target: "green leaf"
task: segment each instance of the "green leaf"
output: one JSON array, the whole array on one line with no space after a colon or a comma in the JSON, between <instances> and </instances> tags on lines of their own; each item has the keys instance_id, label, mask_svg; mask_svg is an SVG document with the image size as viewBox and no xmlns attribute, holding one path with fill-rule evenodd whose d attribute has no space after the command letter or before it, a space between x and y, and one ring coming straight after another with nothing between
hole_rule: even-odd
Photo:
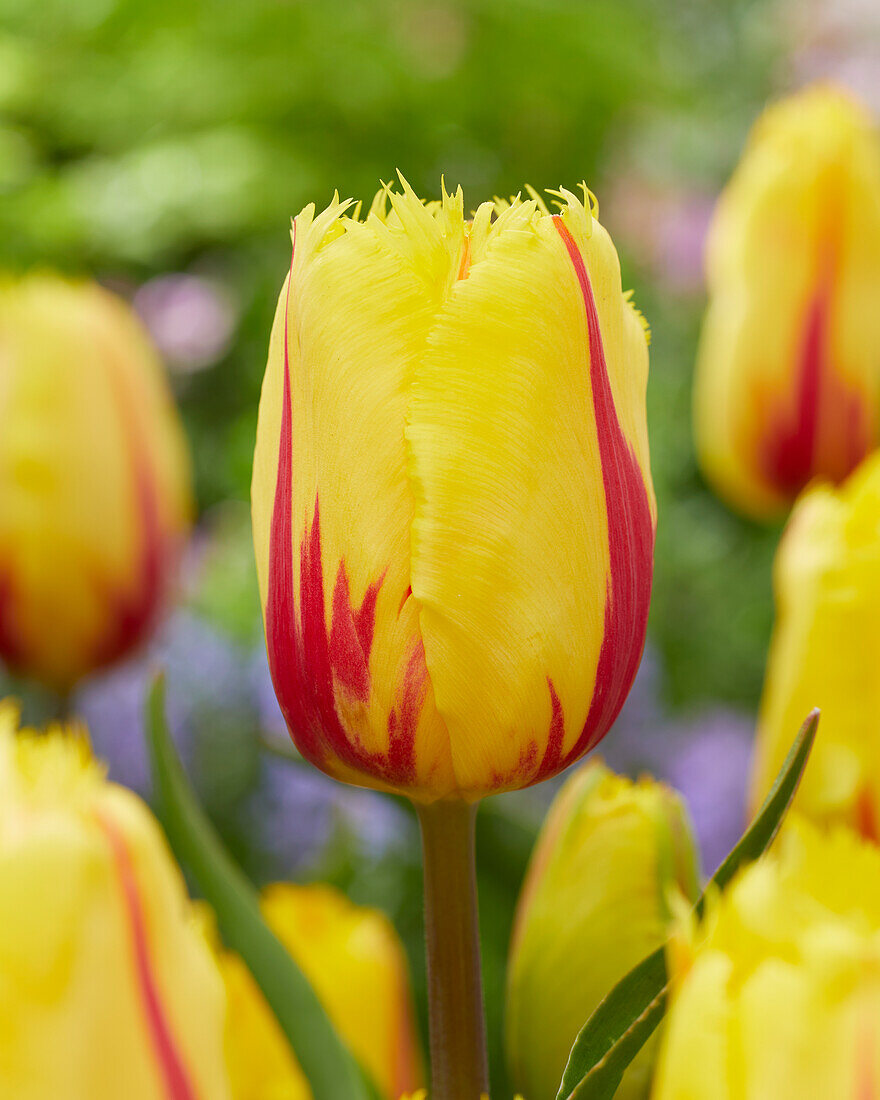
<instances>
[{"instance_id":1,"label":"green leaf","mask_svg":"<svg viewBox=\"0 0 880 1100\"><path fill-rule=\"evenodd\" d=\"M148 702L147 725L152 772L160 816L177 860L186 865L214 910L224 942L242 957L261 989L282 1028L313 1091L314 1100L377 1100L379 1093L336 1032L308 980L262 918L256 892L232 860L196 800L167 729L164 700L164 680L160 675L153 683Z\"/></svg>"},{"instance_id":2,"label":"green leaf","mask_svg":"<svg viewBox=\"0 0 880 1100\"><path fill-rule=\"evenodd\" d=\"M661 947L643 960L616 985L596 1009L579 1034L573 1046L565 1069L556 1100L611 1100L627 1067L658 1025L663 1016L668 990L665 949ZM723 889L739 869L760 856L774 839L790 806L807 763L816 734L819 712L814 710L803 724L769 794L749 828L710 880L709 889ZM703 912L706 895L704 891L694 907L698 916Z\"/></svg>"}]
</instances>

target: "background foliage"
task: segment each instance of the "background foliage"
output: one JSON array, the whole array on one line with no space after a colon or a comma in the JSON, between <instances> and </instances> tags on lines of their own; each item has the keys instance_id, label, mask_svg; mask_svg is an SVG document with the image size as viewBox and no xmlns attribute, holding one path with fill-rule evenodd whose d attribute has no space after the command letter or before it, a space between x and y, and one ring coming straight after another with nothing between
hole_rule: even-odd
<instances>
[{"instance_id":1,"label":"background foliage","mask_svg":"<svg viewBox=\"0 0 880 1100\"><path fill-rule=\"evenodd\" d=\"M323 780L260 749L285 744L265 677L246 508L259 391L275 299L289 259L288 219L309 201L326 202L335 191L367 198L399 167L422 195L461 182L468 207L531 182L539 188L588 181L621 254L624 277L654 329L648 415L660 520L648 661L609 754L616 765L675 776L672 752L689 752L705 731L697 714L732 703L749 717L758 697L771 618L770 563L778 532L760 530L734 517L708 493L695 467L690 430L690 381L703 297L700 262L703 232L716 193L735 161L748 126L767 98L808 74L817 12L761 0L628 0L248 0L0 0L0 264L14 271L45 265L96 276L134 300L166 355L193 447L201 521L186 586L186 600L150 656L168 665L172 720L208 809L252 877L321 875L392 913L410 948L417 984L422 985L420 882L414 824L404 808L375 797L329 789ZM499 1042L503 968L512 909L545 791L487 807L481 826L481 894L493 1076L498 1096L508 1095ZM145 674L136 664L84 689L79 702L115 775L141 789L146 782L138 716ZM35 716L49 704L31 692L27 702Z\"/></svg>"}]
</instances>

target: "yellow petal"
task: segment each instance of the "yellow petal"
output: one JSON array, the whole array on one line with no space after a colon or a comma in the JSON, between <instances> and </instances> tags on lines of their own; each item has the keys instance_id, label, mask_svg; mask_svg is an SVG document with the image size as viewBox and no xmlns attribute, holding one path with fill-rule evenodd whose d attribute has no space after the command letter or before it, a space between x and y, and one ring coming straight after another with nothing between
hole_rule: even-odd
<instances>
[{"instance_id":1,"label":"yellow petal","mask_svg":"<svg viewBox=\"0 0 880 1100\"><path fill-rule=\"evenodd\" d=\"M457 785L464 792L521 785L559 770L601 738L622 703L641 655L650 584L653 525L644 413L647 349L640 321L621 294L617 256L605 231L573 200L563 220L541 214L533 201L514 205L499 217L482 243L472 243L468 278L457 281L436 321L426 354L417 367L407 430L416 507L412 539L412 582L436 704L448 727ZM601 670L603 647L614 659Z\"/></svg>"},{"instance_id":2,"label":"yellow petal","mask_svg":"<svg viewBox=\"0 0 880 1100\"><path fill-rule=\"evenodd\" d=\"M784 758L791 735L813 706L822 710L822 733L797 796L797 806L817 820L845 821L875 838L880 828L880 751L876 739L864 733L880 716L880 678L876 675L880 654L880 458L870 458L838 491L821 484L806 492L796 505L778 551L774 572L776 618L758 724L753 783L753 805L763 798Z\"/></svg>"},{"instance_id":3,"label":"yellow petal","mask_svg":"<svg viewBox=\"0 0 880 1100\"><path fill-rule=\"evenodd\" d=\"M769 108L755 126L739 167L720 200L708 243L709 306L700 343L694 399L697 446L705 472L731 504L760 519L784 512L799 490L815 475L840 480L876 445L880 423L880 367L874 350L880 338L880 316L870 303L876 298L876 272L880 256L880 144L868 113L844 91L818 85Z\"/></svg>"},{"instance_id":4,"label":"yellow petal","mask_svg":"<svg viewBox=\"0 0 880 1100\"><path fill-rule=\"evenodd\" d=\"M448 235L411 194L396 197L393 225L373 212L364 224L346 220L344 233L335 232L344 209L335 205L313 221L308 209L296 219L292 272L279 301L261 404L252 493L257 567L266 615L267 644L276 693L299 748L316 765L343 779L368 774L378 786L447 789L453 784L445 728L434 710L410 586L408 541L413 507L406 474L404 429L409 382L429 330L462 236L461 209L450 200ZM412 255L412 237L420 234L421 251Z\"/></svg>"},{"instance_id":5,"label":"yellow petal","mask_svg":"<svg viewBox=\"0 0 880 1100\"><path fill-rule=\"evenodd\" d=\"M173 864L160 828L141 801L129 792L106 782L100 767L90 760L83 739L60 730L15 735L4 721L0 734L0 1068L1 1092L18 1100L42 1100L50 1096L114 1100L123 1095L134 1100L225 1098L229 1096L223 1046L225 1002L221 978L194 920L179 869Z\"/></svg>"},{"instance_id":6,"label":"yellow petal","mask_svg":"<svg viewBox=\"0 0 880 1100\"><path fill-rule=\"evenodd\" d=\"M506 1049L514 1083L531 1100L554 1100L573 1041L593 1010L628 970L665 941L668 921L667 891L677 885L692 899L696 891L693 846L683 805L673 792L648 779L633 784L592 759L573 773L555 799L535 847L518 905L510 950L506 1007ZM618 1100L634 1100L645 1095L656 1053L656 1041L646 1043L626 1072L615 1095Z\"/></svg>"},{"instance_id":7,"label":"yellow petal","mask_svg":"<svg viewBox=\"0 0 880 1100\"><path fill-rule=\"evenodd\" d=\"M0 657L21 671L64 691L85 674L120 657L148 635L162 605L191 515L191 483L185 440L159 362L129 308L108 292L91 284L70 284L51 276L34 276L0 286L0 354L4 362L0 391L0 498Z\"/></svg>"}]
</instances>

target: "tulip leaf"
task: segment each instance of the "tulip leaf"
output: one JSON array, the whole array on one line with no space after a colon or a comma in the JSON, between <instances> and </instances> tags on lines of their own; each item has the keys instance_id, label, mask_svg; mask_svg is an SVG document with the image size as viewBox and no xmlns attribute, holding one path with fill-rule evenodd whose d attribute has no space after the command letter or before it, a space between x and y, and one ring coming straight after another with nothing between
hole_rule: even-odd
<instances>
[{"instance_id":1,"label":"tulip leaf","mask_svg":"<svg viewBox=\"0 0 880 1100\"><path fill-rule=\"evenodd\" d=\"M663 1017L669 987L664 947L660 947L644 959L621 980L598 1006L579 1034L570 1053L556 1100L612 1100L627 1067L654 1031ZM815 738L819 714L813 710L802 726L768 796L746 832L712 877L708 889L723 889L739 869L756 859L767 849L776 835L791 804L804 771ZM703 912L706 895L704 891L694 907L698 916Z\"/></svg>"},{"instance_id":2,"label":"tulip leaf","mask_svg":"<svg viewBox=\"0 0 880 1100\"><path fill-rule=\"evenodd\" d=\"M261 989L312 1088L314 1100L378 1100L379 1092L339 1037L309 982L289 953L263 920L256 891L232 860L197 801L171 739L165 718L164 681L160 675L153 683L148 701L147 726L152 773L159 814L176 858L189 869L216 914L221 935L227 946L241 956Z\"/></svg>"}]
</instances>

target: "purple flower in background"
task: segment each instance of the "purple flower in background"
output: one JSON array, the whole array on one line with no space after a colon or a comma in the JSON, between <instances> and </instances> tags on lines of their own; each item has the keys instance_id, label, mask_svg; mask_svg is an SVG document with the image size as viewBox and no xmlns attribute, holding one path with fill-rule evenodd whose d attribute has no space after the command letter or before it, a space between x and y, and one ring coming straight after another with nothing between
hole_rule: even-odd
<instances>
[{"instance_id":1,"label":"purple flower in background","mask_svg":"<svg viewBox=\"0 0 880 1100\"><path fill-rule=\"evenodd\" d=\"M683 731L684 743L671 760L667 780L684 795L687 801L701 850L704 871L712 873L739 839L746 825L746 800L753 736L753 721L729 711L715 710L694 721Z\"/></svg>"},{"instance_id":2,"label":"purple flower in background","mask_svg":"<svg viewBox=\"0 0 880 1100\"><path fill-rule=\"evenodd\" d=\"M187 274L170 274L157 277L144 284L134 295L133 303L161 353L170 366L184 373L196 372L215 363L227 351L236 323L236 311L228 293L218 282L200 276Z\"/></svg>"}]
</instances>

